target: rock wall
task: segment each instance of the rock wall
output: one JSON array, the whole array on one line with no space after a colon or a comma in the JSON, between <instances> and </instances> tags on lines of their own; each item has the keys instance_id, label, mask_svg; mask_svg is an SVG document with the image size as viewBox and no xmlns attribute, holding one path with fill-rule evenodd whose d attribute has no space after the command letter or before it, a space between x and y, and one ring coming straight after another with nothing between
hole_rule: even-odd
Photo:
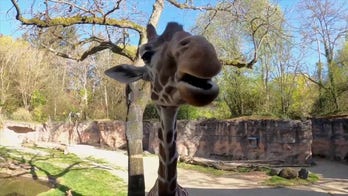
<instances>
[{"instance_id":1,"label":"rock wall","mask_svg":"<svg viewBox=\"0 0 348 196\"><path fill-rule=\"evenodd\" d=\"M312 149L313 155L317 155L329 158L335 160L343 160L348 161L348 116L343 117L329 118L320 118L312 119L313 142Z\"/></svg>"},{"instance_id":2,"label":"rock wall","mask_svg":"<svg viewBox=\"0 0 348 196\"><path fill-rule=\"evenodd\" d=\"M290 164L305 164L311 157L312 132L311 131L311 121L279 120L246 120L234 119L236 120L214 121L210 120L204 121L179 121L177 124L178 132L177 141L178 151L181 156L212 158L227 160L259 160L276 162ZM159 127L159 123L152 123L149 139L149 151L157 153L158 149L157 131ZM150 127L149 125L144 127Z\"/></svg>"},{"instance_id":3,"label":"rock wall","mask_svg":"<svg viewBox=\"0 0 348 196\"><path fill-rule=\"evenodd\" d=\"M125 128L125 123L121 121L96 121L76 123L54 123L38 124L15 122L8 121L4 123L4 127L0 132L0 145L9 146L19 146L24 143L29 143L52 142L66 145L77 144L86 144L98 146L106 148L116 149L119 148L125 148L126 144L126 140L124 132Z\"/></svg>"},{"instance_id":4,"label":"rock wall","mask_svg":"<svg viewBox=\"0 0 348 196\"><path fill-rule=\"evenodd\" d=\"M289 120L272 120L268 119L256 120L235 119L222 121L216 120L194 121L178 121L177 126L178 131L177 144L180 156L212 158L223 160L251 160L276 161L288 164L302 164L310 160L312 154L324 156L336 160L348 160L348 117L340 117L338 118L320 118L303 121ZM19 146L25 143L29 143L50 142L68 145L73 144L88 144L113 149L121 148L126 149L125 127L125 123L121 121L100 121L84 122L76 124L72 123L52 123L42 124L24 123L5 121L3 127L0 131L0 145L11 146ZM144 149L154 153L158 153L158 142L157 135L160 124L155 121L145 121L143 126L144 128L144 140L143 138Z\"/></svg>"},{"instance_id":5,"label":"rock wall","mask_svg":"<svg viewBox=\"0 0 348 196\"><path fill-rule=\"evenodd\" d=\"M37 141L38 141L41 136L43 126L42 124L34 123L19 122L9 121L4 121L3 124L2 129L0 129L0 145L7 146L20 146L24 143L29 143L29 142L33 143Z\"/></svg>"}]
</instances>

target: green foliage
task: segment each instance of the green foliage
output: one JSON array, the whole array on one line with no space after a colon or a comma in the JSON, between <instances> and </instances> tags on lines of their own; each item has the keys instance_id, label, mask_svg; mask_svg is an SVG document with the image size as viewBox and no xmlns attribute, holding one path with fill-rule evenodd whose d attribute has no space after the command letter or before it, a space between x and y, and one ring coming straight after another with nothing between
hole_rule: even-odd
<instances>
[{"instance_id":1,"label":"green foliage","mask_svg":"<svg viewBox=\"0 0 348 196\"><path fill-rule=\"evenodd\" d=\"M38 90L34 90L31 97L31 106L35 108L36 107L42 106L46 104L47 103L47 99L46 97L42 92Z\"/></svg>"},{"instance_id":2,"label":"green foliage","mask_svg":"<svg viewBox=\"0 0 348 196\"><path fill-rule=\"evenodd\" d=\"M45 122L48 118L47 114L44 110L44 107L42 106L37 106L39 107L35 107L31 112L32 116L33 116L33 120L36 121L41 122Z\"/></svg>"},{"instance_id":3,"label":"green foliage","mask_svg":"<svg viewBox=\"0 0 348 196\"><path fill-rule=\"evenodd\" d=\"M316 182L320 179L318 175L313 173L309 173L308 179L302 179L298 178L292 179L287 179L277 176L273 176L265 181L264 184L270 186L281 186L279 187L286 186L291 186L302 185L306 185L311 184Z\"/></svg>"},{"instance_id":4,"label":"green foliage","mask_svg":"<svg viewBox=\"0 0 348 196\"><path fill-rule=\"evenodd\" d=\"M13 120L26 121L32 121L33 118L32 117L31 113L27 110L24 108L19 108L14 112L13 112L11 116Z\"/></svg>"},{"instance_id":5,"label":"green foliage","mask_svg":"<svg viewBox=\"0 0 348 196\"><path fill-rule=\"evenodd\" d=\"M145 109L144 111L143 118L145 120L155 119L159 119L159 116L155 105L153 104L148 104Z\"/></svg>"},{"instance_id":6,"label":"green foliage","mask_svg":"<svg viewBox=\"0 0 348 196\"><path fill-rule=\"evenodd\" d=\"M253 78L252 74L249 70L243 69L238 69L231 67L224 67L221 78L219 80L219 84L221 89L219 99L224 102L227 106L230 112L230 117L243 116L247 115L251 115L258 112L261 108L263 97L262 93L259 88L259 84L257 78Z\"/></svg>"},{"instance_id":7,"label":"green foliage","mask_svg":"<svg viewBox=\"0 0 348 196\"><path fill-rule=\"evenodd\" d=\"M328 82L329 78L325 78L322 82L323 87L318 87L319 91L318 96L313 104L312 115L322 116L348 112L348 41L346 41L342 49L338 51L338 55L331 67L332 76L334 77L335 84L335 88ZM339 108L337 109L335 105L335 96L332 95L336 95L337 101Z\"/></svg>"},{"instance_id":8,"label":"green foliage","mask_svg":"<svg viewBox=\"0 0 348 196\"><path fill-rule=\"evenodd\" d=\"M198 110L200 110L196 107L195 107L188 105L182 105L179 110L178 112L177 119L180 120L185 119L189 120L196 119L200 117L200 114Z\"/></svg>"}]
</instances>

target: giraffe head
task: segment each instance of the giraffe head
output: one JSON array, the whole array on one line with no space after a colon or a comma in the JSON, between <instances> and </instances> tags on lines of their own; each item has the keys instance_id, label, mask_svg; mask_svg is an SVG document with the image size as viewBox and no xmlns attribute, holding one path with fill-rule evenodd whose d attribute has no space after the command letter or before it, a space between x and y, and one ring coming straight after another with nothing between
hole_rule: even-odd
<instances>
[{"instance_id":1,"label":"giraffe head","mask_svg":"<svg viewBox=\"0 0 348 196\"><path fill-rule=\"evenodd\" d=\"M129 83L141 79L143 79L151 82L151 98L157 105L170 106L178 106L185 103L196 106L203 106L209 104L217 97L219 90L218 86L212 81L212 77L218 74L221 69L221 65L218 61L214 46L201 36L196 36L184 31L181 25L172 22L168 24L162 35L157 35L155 28L151 25L147 25L147 34L148 42L140 47L139 52L146 66L138 67L131 65L118 65L106 71L105 74L123 83Z\"/></svg>"}]
</instances>

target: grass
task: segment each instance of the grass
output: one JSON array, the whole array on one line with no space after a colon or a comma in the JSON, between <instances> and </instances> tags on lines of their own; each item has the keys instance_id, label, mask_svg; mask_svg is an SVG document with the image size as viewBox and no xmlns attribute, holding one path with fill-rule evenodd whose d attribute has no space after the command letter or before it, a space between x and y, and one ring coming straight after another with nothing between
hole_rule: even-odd
<instances>
[{"instance_id":1,"label":"grass","mask_svg":"<svg viewBox=\"0 0 348 196\"><path fill-rule=\"evenodd\" d=\"M277 176L273 176L264 182L265 185L272 186L276 186L280 187L287 186L304 185L312 184L318 181L319 180L319 176L313 173L310 173L307 179L302 179L298 178L292 179L287 179Z\"/></svg>"},{"instance_id":2,"label":"grass","mask_svg":"<svg viewBox=\"0 0 348 196\"><path fill-rule=\"evenodd\" d=\"M207 167L196 165L189 164L181 162L179 162L178 165L179 168L185 169L192 170L207 174L215 176L221 176L227 173L226 172L226 171L216 169L211 167Z\"/></svg>"},{"instance_id":3,"label":"grass","mask_svg":"<svg viewBox=\"0 0 348 196\"><path fill-rule=\"evenodd\" d=\"M87 158L86 156L86 160L88 160L95 163L100 164L107 164L108 162L106 160L98 158L96 158L92 156L88 156Z\"/></svg>"},{"instance_id":4,"label":"grass","mask_svg":"<svg viewBox=\"0 0 348 196\"><path fill-rule=\"evenodd\" d=\"M108 171L95 166L95 164L105 163L107 162L97 159L89 158L85 160L82 160L74 154L70 154L64 155L61 151L50 149L40 149L38 150L47 152L47 155L42 155L19 152L19 151L6 148L0 146L0 157L1 157L7 160L12 160L17 162L29 164L35 167L35 171L31 171L31 175L35 175L43 179L51 179L49 180L57 185L47 192L39 194L45 196L65 195L66 191L71 190L73 195L115 195L119 196L127 195L127 190L126 183L121 179L113 175Z\"/></svg>"},{"instance_id":5,"label":"grass","mask_svg":"<svg viewBox=\"0 0 348 196\"><path fill-rule=\"evenodd\" d=\"M178 167L184 169L192 170L207 174L215 176L221 176L230 174L241 173L246 173L256 171L261 171L267 173L268 173L270 169L263 167L255 167L239 166L234 169L229 171L217 169L212 167L208 167L197 165L189 164L182 162L178 162Z\"/></svg>"}]
</instances>

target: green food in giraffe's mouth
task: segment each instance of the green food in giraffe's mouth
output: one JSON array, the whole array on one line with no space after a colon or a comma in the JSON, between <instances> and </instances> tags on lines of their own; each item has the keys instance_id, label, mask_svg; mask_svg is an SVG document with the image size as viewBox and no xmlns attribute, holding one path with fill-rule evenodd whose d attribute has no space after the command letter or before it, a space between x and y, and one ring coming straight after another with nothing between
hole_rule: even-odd
<instances>
[{"instance_id":1,"label":"green food in giraffe's mouth","mask_svg":"<svg viewBox=\"0 0 348 196\"><path fill-rule=\"evenodd\" d=\"M180 81L185 82L195 87L200 88L206 90L208 90L212 88L211 80L209 79L199 78L189 74L184 74Z\"/></svg>"}]
</instances>

